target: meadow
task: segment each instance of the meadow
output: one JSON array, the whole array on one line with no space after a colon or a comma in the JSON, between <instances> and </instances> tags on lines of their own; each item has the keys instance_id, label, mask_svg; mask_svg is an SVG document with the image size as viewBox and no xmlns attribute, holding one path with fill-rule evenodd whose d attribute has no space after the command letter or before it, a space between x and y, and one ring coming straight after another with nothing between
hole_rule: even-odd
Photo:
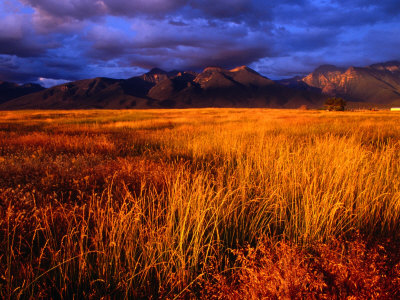
<instances>
[{"instance_id":1,"label":"meadow","mask_svg":"<svg viewBox=\"0 0 400 300\"><path fill-rule=\"evenodd\" d=\"M286 299L400 298L400 113L386 111L340 112L258 109L190 109L176 110L0 111L0 299L54 298L153 298L256 299L261 298Z\"/></svg>"}]
</instances>

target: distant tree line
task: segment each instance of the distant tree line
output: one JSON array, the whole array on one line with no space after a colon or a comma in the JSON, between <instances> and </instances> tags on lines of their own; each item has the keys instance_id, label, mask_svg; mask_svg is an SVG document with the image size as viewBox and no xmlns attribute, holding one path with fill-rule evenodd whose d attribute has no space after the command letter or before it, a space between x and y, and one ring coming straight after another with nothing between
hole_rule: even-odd
<instances>
[{"instance_id":1,"label":"distant tree line","mask_svg":"<svg viewBox=\"0 0 400 300\"><path fill-rule=\"evenodd\" d=\"M332 97L330 98L329 98L325 101L324 106L327 110L332 111L344 111L347 103L346 102L343 98L337 97Z\"/></svg>"}]
</instances>

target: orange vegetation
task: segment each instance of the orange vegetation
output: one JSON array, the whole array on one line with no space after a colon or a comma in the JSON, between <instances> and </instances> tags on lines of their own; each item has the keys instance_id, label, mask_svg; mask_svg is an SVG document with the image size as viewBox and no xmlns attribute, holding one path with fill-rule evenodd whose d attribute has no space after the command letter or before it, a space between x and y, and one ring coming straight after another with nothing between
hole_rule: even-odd
<instances>
[{"instance_id":1,"label":"orange vegetation","mask_svg":"<svg viewBox=\"0 0 400 300\"><path fill-rule=\"evenodd\" d=\"M397 115L387 112L332 112L301 110L234 109L190 109L186 110L52 111L0 112L0 298L125 298L269 298L400 298L400 263L398 238L400 230L400 126Z\"/></svg>"}]
</instances>

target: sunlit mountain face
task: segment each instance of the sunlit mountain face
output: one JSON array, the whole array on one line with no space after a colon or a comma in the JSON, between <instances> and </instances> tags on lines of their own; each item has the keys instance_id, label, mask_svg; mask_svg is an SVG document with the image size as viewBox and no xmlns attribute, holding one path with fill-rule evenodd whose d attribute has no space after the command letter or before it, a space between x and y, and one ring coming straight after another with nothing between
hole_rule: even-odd
<instances>
[{"instance_id":1,"label":"sunlit mountain face","mask_svg":"<svg viewBox=\"0 0 400 300\"><path fill-rule=\"evenodd\" d=\"M343 68L332 65L324 65L319 67L309 74L303 77L296 77L279 81L279 83L292 88L309 90L314 89L318 89L323 95L330 96L339 96L344 98L349 101L379 104L384 105L400 105L400 61L389 61L389 62L373 64L369 66L361 67L353 67Z\"/></svg>"},{"instance_id":2,"label":"sunlit mountain face","mask_svg":"<svg viewBox=\"0 0 400 300\"><path fill-rule=\"evenodd\" d=\"M339 67L366 66L381 62L399 60L398 50L400 46L399 27L400 2L395 0L369 1L360 0L354 1L304 1L222 0L218 1L154 0L143 1L113 0L80 1L72 0L9 0L0 2L0 81L15 82L21 84L30 82L49 87L66 82L98 77L121 79L131 78L143 74L156 67L166 70L188 70L199 72L209 66L218 66L228 70L241 65L246 65L266 77L273 79L280 79L298 76L304 77L320 65L332 64Z\"/></svg>"},{"instance_id":3,"label":"sunlit mountain face","mask_svg":"<svg viewBox=\"0 0 400 300\"><path fill-rule=\"evenodd\" d=\"M351 67L347 69L336 68L328 69L318 69L301 80L311 86L321 88L323 93L329 95L341 95L355 101L364 101L376 103L390 103L396 101L400 103L400 62L394 61L392 62L382 63L364 67Z\"/></svg>"}]
</instances>

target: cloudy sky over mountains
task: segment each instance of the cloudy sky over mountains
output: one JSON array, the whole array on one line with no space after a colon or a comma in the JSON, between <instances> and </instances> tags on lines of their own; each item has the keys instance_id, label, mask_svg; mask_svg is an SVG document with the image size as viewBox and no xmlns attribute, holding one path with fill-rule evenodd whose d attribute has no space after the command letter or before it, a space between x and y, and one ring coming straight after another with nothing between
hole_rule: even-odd
<instances>
[{"instance_id":1,"label":"cloudy sky over mountains","mask_svg":"<svg viewBox=\"0 0 400 300\"><path fill-rule=\"evenodd\" d=\"M302 74L312 71L318 65L327 63L345 66L352 65L362 66L377 62L400 59L400 0L357 0L353 1L335 0L316 1L308 0L201 0L19 0L1 0L0 5L0 80L23 82L39 82L48 86L64 81L103 76L117 78L125 78L140 74L151 68L200 70L209 65L216 65L228 68L246 64L263 74L274 79Z\"/></svg>"}]
</instances>

